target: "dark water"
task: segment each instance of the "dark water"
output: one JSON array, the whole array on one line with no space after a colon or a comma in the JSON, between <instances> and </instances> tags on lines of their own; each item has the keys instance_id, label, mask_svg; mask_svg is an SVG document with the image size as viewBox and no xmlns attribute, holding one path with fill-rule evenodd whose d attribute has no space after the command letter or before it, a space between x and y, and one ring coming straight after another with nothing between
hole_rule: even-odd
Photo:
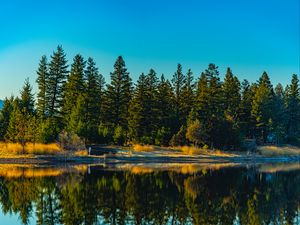
<instances>
[{"instance_id":1,"label":"dark water","mask_svg":"<svg viewBox=\"0 0 300 225\"><path fill-rule=\"evenodd\" d=\"M105 169L98 167L52 168L40 169L28 168L0 167L0 224L68 224L72 225L81 224L300 224L300 175L299 164L287 165L283 164L275 166L271 165L252 167L212 167L196 169L186 169L159 171L149 168L137 167L123 170Z\"/></svg>"}]
</instances>

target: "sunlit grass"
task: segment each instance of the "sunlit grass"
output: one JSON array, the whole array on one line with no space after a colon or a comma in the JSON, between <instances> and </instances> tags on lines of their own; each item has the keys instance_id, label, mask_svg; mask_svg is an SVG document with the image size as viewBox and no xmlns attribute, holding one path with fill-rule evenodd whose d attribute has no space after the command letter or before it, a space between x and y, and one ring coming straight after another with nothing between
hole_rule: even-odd
<instances>
[{"instance_id":1,"label":"sunlit grass","mask_svg":"<svg viewBox=\"0 0 300 225\"><path fill-rule=\"evenodd\" d=\"M150 152L155 150L156 149L155 146L151 145L146 145L134 144L132 148L133 148L134 151L139 152Z\"/></svg>"},{"instance_id":2,"label":"sunlit grass","mask_svg":"<svg viewBox=\"0 0 300 225\"><path fill-rule=\"evenodd\" d=\"M258 151L261 155L270 157L273 156L293 156L300 155L300 148L293 146L287 145L285 146L260 146L258 147Z\"/></svg>"},{"instance_id":3,"label":"sunlit grass","mask_svg":"<svg viewBox=\"0 0 300 225\"><path fill-rule=\"evenodd\" d=\"M75 155L78 156L88 156L88 151L86 150L79 150L75 152Z\"/></svg>"},{"instance_id":4,"label":"sunlit grass","mask_svg":"<svg viewBox=\"0 0 300 225\"><path fill-rule=\"evenodd\" d=\"M59 153L62 152L59 145L55 143L49 144L42 144L38 143L34 144L33 143L29 143L25 145L25 150L24 154L41 155L47 154L48 155L54 155ZM0 145L0 155L1 157L7 155L19 155L23 154L23 149L21 145L17 143L5 143L1 142Z\"/></svg>"}]
</instances>

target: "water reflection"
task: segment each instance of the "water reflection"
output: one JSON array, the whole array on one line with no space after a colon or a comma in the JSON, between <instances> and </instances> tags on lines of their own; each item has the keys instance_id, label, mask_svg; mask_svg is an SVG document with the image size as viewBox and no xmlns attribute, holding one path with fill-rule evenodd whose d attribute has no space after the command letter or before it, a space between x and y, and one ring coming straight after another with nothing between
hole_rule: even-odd
<instances>
[{"instance_id":1,"label":"water reflection","mask_svg":"<svg viewBox=\"0 0 300 225\"><path fill-rule=\"evenodd\" d=\"M5 166L0 166L0 202L4 215L15 214L19 217L20 224L28 224L32 219L35 224L68 224L72 225L81 224L300 224L300 175L299 164L283 164L244 167L233 165L218 165L170 165L168 169L161 166L132 166L128 165L112 169L92 166L89 170L86 166L67 168L37 168L29 167L19 168L15 167L5 170Z\"/></svg>"}]
</instances>

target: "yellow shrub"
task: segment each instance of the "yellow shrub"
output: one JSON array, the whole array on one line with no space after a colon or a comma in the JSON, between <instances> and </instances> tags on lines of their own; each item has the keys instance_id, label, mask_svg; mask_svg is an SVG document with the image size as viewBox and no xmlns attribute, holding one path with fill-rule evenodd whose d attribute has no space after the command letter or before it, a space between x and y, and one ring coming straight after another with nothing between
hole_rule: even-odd
<instances>
[{"instance_id":1,"label":"yellow shrub","mask_svg":"<svg viewBox=\"0 0 300 225\"><path fill-rule=\"evenodd\" d=\"M62 151L61 150L59 146L60 145L54 144L56 143L48 144L42 144L36 143L38 144L28 143L25 147L25 154L56 154ZM21 154L23 153L23 149L21 145L17 143L0 143L0 155L14 155Z\"/></svg>"},{"instance_id":2,"label":"yellow shrub","mask_svg":"<svg viewBox=\"0 0 300 225\"><path fill-rule=\"evenodd\" d=\"M154 151L155 149L155 147L150 145L146 145L134 144L133 146L133 150L139 152L147 152Z\"/></svg>"}]
</instances>

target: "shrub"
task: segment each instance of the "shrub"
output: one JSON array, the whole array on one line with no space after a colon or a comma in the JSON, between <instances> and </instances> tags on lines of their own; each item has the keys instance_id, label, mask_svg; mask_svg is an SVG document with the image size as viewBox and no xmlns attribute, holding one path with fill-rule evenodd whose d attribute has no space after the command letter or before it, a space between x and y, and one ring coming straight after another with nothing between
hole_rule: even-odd
<instances>
[{"instance_id":1,"label":"shrub","mask_svg":"<svg viewBox=\"0 0 300 225\"><path fill-rule=\"evenodd\" d=\"M162 128L158 130L155 140L155 144L158 145L164 146L168 146L170 139L170 135L171 133L169 128L162 127Z\"/></svg>"},{"instance_id":2,"label":"shrub","mask_svg":"<svg viewBox=\"0 0 300 225\"><path fill-rule=\"evenodd\" d=\"M122 145L125 143L125 133L123 129L119 124L115 129L114 132L113 139L115 144Z\"/></svg>"},{"instance_id":3,"label":"shrub","mask_svg":"<svg viewBox=\"0 0 300 225\"><path fill-rule=\"evenodd\" d=\"M181 127L177 134L173 135L172 139L171 137L170 145L173 146L183 146L187 144L187 140L185 136L186 132L186 128L183 126L181 126Z\"/></svg>"},{"instance_id":4,"label":"shrub","mask_svg":"<svg viewBox=\"0 0 300 225\"><path fill-rule=\"evenodd\" d=\"M65 150L74 151L84 150L86 149L83 139L82 141L78 135L73 133L69 133L65 131L62 131L59 135L59 142L61 146L61 148Z\"/></svg>"},{"instance_id":5,"label":"shrub","mask_svg":"<svg viewBox=\"0 0 300 225\"><path fill-rule=\"evenodd\" d=\"M204 139L205 133L204 135L203 131L201 127L201 124L199 120L195 120L195 121L190 123L187 129L186 136L187 139L196 145L203 144L204 144Z\"/></svg>"}]
</instances>

